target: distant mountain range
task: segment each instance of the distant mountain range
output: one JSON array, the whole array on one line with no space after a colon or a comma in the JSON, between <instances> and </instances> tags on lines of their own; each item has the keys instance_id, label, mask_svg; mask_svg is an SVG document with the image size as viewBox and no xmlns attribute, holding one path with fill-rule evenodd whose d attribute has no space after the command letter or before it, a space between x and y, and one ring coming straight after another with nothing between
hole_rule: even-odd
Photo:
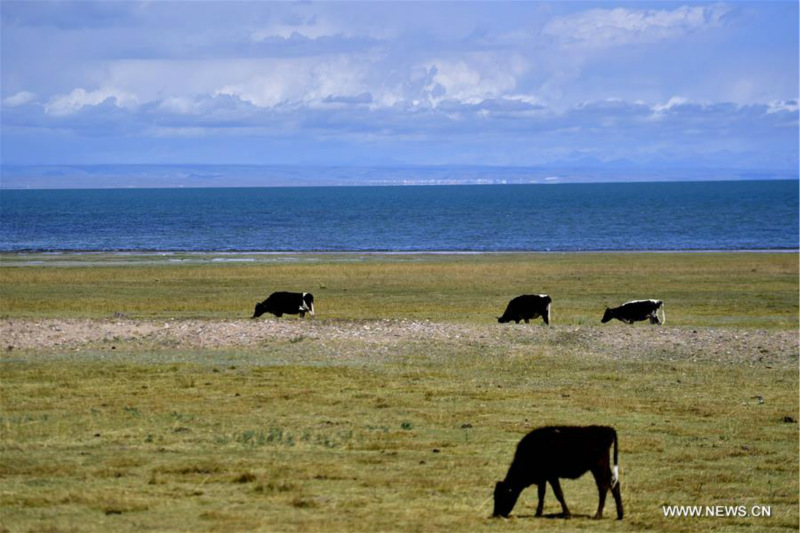
<instances>
[{"instance_id":1,"label":"distant mountain range","mask_svg":"<svg viewBox=\"0 0 800 533\"><path fill-rule=\"evenodd\" d=\"M5 189L153 188L212 187L360 186L415 185L533 184L673 181L698 181L798 179L797 170L765 169L685 168L667 167L661 168L643 167L626 160L617 160L600 166L586 165L539 167L451 166L379 166L372 167L318 166L188 165L48 165L38 166L4 165L0 167L0 188Z\"/></svg>"}]
</instances>

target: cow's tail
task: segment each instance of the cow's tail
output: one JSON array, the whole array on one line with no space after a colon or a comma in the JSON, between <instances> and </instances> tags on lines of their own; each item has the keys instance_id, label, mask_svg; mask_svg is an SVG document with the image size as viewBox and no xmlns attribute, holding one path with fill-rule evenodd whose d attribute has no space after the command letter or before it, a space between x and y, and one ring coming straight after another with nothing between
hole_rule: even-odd
<instances>
[{"instance_id":1,"label":"cow's tail","mask_svg":"<svg viewBox=\"0 0 800 533\"><path fill-rule=\"evenodd\" d=\"M613 465L611 481L611 488L615 487L619 481L618 453L618 440L616 431L612 427L613 443Z\"/></svg>"},{"instance_id":2,"label":"cow's tail","mask_svg":"<svg viewBox=\"0 0 800 533\"><path fill-rule=\"evenodd\" d=\"M662 325L666 323L666 316L665 305L663 301L661 301L660 304L661 304L660 307L662 313L662 317L661 322Z\"/></svg>"}]
</instances>

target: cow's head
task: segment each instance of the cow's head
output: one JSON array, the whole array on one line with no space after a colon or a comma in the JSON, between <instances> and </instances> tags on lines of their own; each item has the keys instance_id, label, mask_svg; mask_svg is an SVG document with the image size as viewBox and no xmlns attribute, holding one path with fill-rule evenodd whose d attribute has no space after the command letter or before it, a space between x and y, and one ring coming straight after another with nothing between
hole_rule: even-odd
<instances>
[{"instance_id":1,"label":"cow's head","mask_svg":"<svg viewBox=\"0 0 800 533\"><path fill-rule=\"evenodd\" d=\"M606 308L602 319L601 320L602 323L606 323L610 321L611 319L615 318L613 312L610 308Z\"/></svg>"},{"instance_id":2,"label":"cow's head","mask_svg":"<svg viewBox=\"0 0 800 533\"><path fill-rule=\"evenodd\" d=\"M269 311L268 307L265 302L261 302L256 304L254 312L252 318L257 318Z\"/></svg>"},{"instance_id":3,"label":"cow's head","mask_svg":"<svg viewBox=\"0 0 800 533\"><path fill-rule=\"evenodd\" d=\"M521 491L506 481L497 481L494 491L494 504L493 517L507 517L510 513L515 505Z\"/></svg>"},{"instance_id":4,"label":"cow's head","mask_svg":"<svg viewBox=\"0 0 800 533\"><path fill-rule=\"evenodd\" d=\"M498 324L499 323L506 323L510 322L510 319L504 315L505 316L497 317Z\"/></svg>"}]
</instances>

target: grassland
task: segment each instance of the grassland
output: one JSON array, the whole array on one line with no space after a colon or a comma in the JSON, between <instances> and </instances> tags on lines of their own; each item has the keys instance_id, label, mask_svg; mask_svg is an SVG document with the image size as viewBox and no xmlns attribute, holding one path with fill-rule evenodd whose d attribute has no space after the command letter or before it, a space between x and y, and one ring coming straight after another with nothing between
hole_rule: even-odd
<instances>
[{"instance_id":1,"label":"grassland","mask_svg":"<svg viewBox=\"0 0 800 533\"><path fill-rule=\"evenodd\" d=\"M546 293L553 297L557 324L597 324L606 305L615 305L634 298L657 298L666 301L669 324L691 326L722 326L793 329L797 327L797 254L646 254L514 254L429 256L409 255L384 256L344 255L251 256L257 263L216 263L213 259L200 263L194 256L156 257L145 265L126 261L120 266L113 256L75 256L66 268L54 268L49 263L60 263L60 256L41 256L42 265L0 268L0 295L3 315L17 317L109 317L116 312L139 318L213 318L250 317L255 304L275 289L314 292L322 319L400 318L479 324L501 313L511 294ZM15 255L0 259L0 265L26 264Z\"/></svg>"},{"instance_id":2,"label":"grassland","mask_svg":"<svg viewBox=\"0 0 800 533\"><path fill-rule=\"evenodd\" d=\"M794 531L798 530L798 257L793 254L504 254L480 256L264 256L246 264L135 259L121 264L109 257L40 258L45 264L20 266L31 258L4 257L0 269L2 360L0 440L0 531L206 531ZM517 440L533 427L548 424L610 424L618 429L625 520L592 521L597 495L591 477L562 483L574 519L553 518L560 508L549 491L543 519L534 519L535 491L526 491L509 520L490 519L492 485L505 474ZM319 313L315 319L249 320L253 305L275 289L313 291ZM496 325L493 319L512 295L535 292L554 296L554 325ZM665 300L667 326L598 324L604 306L647 296ZM771 517L666 518L662 505L769 505Z\"/></svg>"}]
</instances>

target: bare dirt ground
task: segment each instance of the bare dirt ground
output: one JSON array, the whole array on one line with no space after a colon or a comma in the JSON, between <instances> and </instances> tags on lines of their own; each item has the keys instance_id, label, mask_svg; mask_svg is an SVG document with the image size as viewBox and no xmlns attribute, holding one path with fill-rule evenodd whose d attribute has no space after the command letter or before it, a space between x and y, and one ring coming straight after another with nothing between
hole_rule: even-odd
<instances>
[{"instance_id":1,"label":"bare dirt ground","mask_svg":"<svg viewBox=\"0 0 800 533\"><path fill-rule=\"evenodd\" d=\"M547 346L556 350L562 346L613 359L644 359L706 361L762 365L783 364L796 365L798 358L798 339L796 331L658 327L646 325L571 326L511 325L472 325L410 320L321 320L317 319L217 320L180 319L168 320L138 320L120 319L1 319L0 324L0 344L4 358L18 351L74 352L86 349L170 349L177 350L250 348L278 342L318 341L351 343L372 346L392 346L420 341L429 342L478 344L488 349L505 349L516 346Z\"/></svg>"}]
</instances>

